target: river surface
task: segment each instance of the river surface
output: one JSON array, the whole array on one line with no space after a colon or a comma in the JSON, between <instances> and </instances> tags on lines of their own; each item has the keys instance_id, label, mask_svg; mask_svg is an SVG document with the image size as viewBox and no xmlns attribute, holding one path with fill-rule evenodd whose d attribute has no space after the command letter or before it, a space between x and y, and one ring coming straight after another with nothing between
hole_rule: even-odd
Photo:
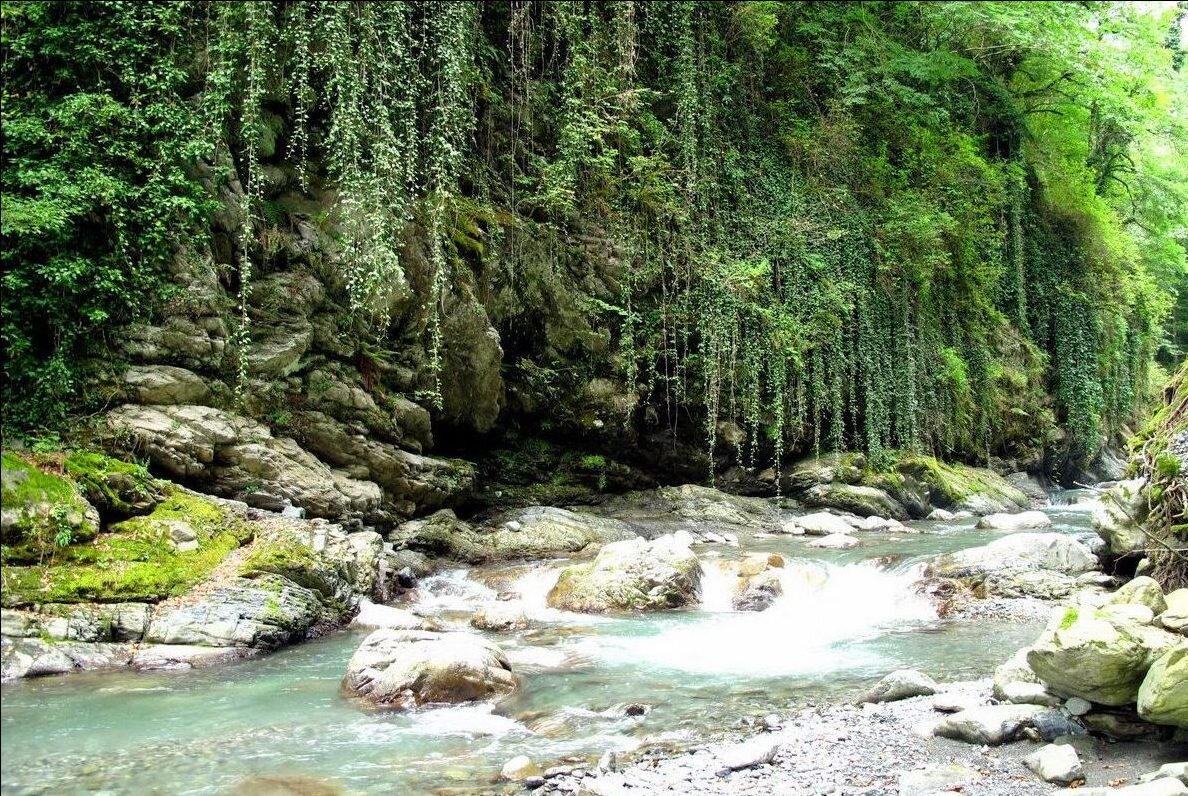
<instances>
[{"instance_id":1,"label":"river surface","mask_svg":"<svg viewBox=\"0 0 1188 796\"><path fill-rule=\"evenodd\" d=\"M595 617L552 611L543 602L563 561L448 571L425 581L408 606L462 631L475 606L510 593L527 604L534 628L513 634L487 634L504 646L521 678L520 692L496 706L474 705L396 714L365 710L338 692L345 665L366 632L350 629L265 657L195 671L89 673L13 683L0 689L0 792L7 794L278 794L257 777L310 778L303 792L365 794L450 793L493 784L504 761L523 753L547 765L567 757L594 760L608 748L625 752L650 744L678 746L730 731L741 722L815 703L850 699L893 668L919 668L942 680L983 677L1039 632L1038 624L941 618L914 589L925 559L939 553L984 544L1002 534L976 530L972 519L950 523L916 522L919 534L858 534L867 544L848 552L808 549L803 538L784 536L744 541L743 549L778 552L785 557L784 595L764 613L731 612L725 577L714 562L742 555L735 547L698 546L707 573L699 608L659 614ZM1048 510L1058 531L1084 535L1089 527L1087 495L1063 492ZM626 705L643 705L644 715L627 715ZM331 787L326 791L307 790L317 780Z\"/></svg>"}]
</instances>

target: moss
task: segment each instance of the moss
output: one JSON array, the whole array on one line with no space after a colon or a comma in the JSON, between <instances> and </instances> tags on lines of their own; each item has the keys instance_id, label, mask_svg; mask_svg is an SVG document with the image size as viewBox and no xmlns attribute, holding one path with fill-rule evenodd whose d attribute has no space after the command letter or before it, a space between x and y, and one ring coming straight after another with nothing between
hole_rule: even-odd
<instances>
[{"instance_id":1,"label":"moss","mask_svg":"<svg viewBox=\"0 0 1188 796\"><path fill-rule=\"evenodd\" d=\"M34 566L5 566L2 578L2 601L5 607L47 602L114 601L154 601L181 594L204 578L228 555L251 537L250 527L246 521L208 500L172 488L152 514L119 523L90 543L73 544L61 549L49 564ZM169 543L170 522L187 522L197 535L198 549L180 553Z\"/></svg>"},{"instance_id":2,"label":"moss","mask_svg":"<svg viewBox=\"0 0 1188 796\"><path fill-rule=\"evenodd\" d=\"M1074 606L1067 609L1061 619L1059 627L1062 630L1066 630L1076 623L1079 617L1079 613L1077 608Z\"/></svg>"},{"instance_id":3,"label":"moss","mask_svg":"<svg viewBox=\"0 0 1188 796\"><path fill-rule=\"evenodd\" d=\"M257 540L248 556L240 567L239 575L250 578L269 573L282 576L301 586L333 597L340 582L331 565L326 562L307 545L291 535L274 535Z\"/></svg>"},{"instance_id":4,"label":"moss","mask_svg":"<svg viewBox=\"0 0 1188 796\"><path fill-rule=\"evenodd\" d=\"M928 486L933 492L933 503L939 505L936 496L941 495L949 505L957 504L969 497L980 494L1006 498L1018 503L1021 497L1016 490L992 472L958 464L945 463L929 456L908 455L900 459L895 470L902 475L911 477Z\"/></svg>"},{"instance_id":5,"label":"moss","mask_svg":"<svg viewBox=\"0 0 1188 796\"><path fill-rule=\"evenodd\" d=\"M50 470L60 469L60 455L35 455L29 459L5 450L2 454L0 481L0 503L5 511L16 513L16 520L8 523L3 536L3 560L5 564L39 561L56 554L58 549L72 542L81 542L93 539L99 530L98 515L71 481Z\"/></svg>"},{"instance_id":6,"label":"moss","mask_svg":"<svg viewBox=\"0 0 1188 796\"><path fill-rule=\"evenodd\" d=\"M102 511L124 517L149 513L164 497L162 484L151 476L144 466L126 462L96 452L86 451L76 451L68 454L63 463L65 471L77 484L90 501Z\"/></svg>"},{"instance_id":7,"label":"moss","mask_svg":"<svg viewBox=\"0 0 1188 796\"><path fill-rule=\"evenodd\" d=\"M5 474L0 492L0 498L5 508L16 508L28 503L43 502L68 502L77 498L78 492L66 478L46 472L15 453L5 451L0 456L0 463Z\"/></svg>"}]
</instances>

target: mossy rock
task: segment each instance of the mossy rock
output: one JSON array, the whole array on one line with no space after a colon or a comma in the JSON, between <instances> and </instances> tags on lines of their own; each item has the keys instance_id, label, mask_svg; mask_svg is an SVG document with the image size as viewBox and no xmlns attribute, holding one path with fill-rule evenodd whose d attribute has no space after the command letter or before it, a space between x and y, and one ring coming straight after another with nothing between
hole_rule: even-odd
<instances>
[{"instance_id":1,"label":"mossy rock","mask_svg":"<svg viewBox=\"0 0 1188 796\"><path fill-rule=\"evenodd\" d=\"M251 538L251 528L244 518L212 501L174 487L167 487L165 499L149 515L120 522L89 542L71 544L60 549L44 563L28 566L4 566L0 599L5 608L50 602L67 603L77 602L156 601L181 594L205 578L229 554ZM171 541L170 532L180 521L194 530L198 548L180 552Z\"/></svg>"},{"instance_id":2,"label":"mossy rock","mask_svg":"<svg viewBox=\"0 0 1188 796\"><path fill-rule=\"evenodd\" d=\"M907 506L912 500L900 494L923 488L927 504L937 508L969 510L977 514L982 514L1026 508L1029 504L1027 496L993 471L960 464L946 463L929 456L910 455L898 460L893 474L901 477L898 493L893 487L896 480L893 476L873 485L883 487Z\"/></svg>"},{"instance_id":3,"label":"mossy rock","mask_svg":"<svg viewBox=\"0 0 1188 796\"><path fill-rule=\"evenodd\" d=\"M126 462L96 452L77 451L68 455L64 461L64 469L86 496L105 516L122 518L150 513L165 498L164 485L151 476L146 468L141 465Z\"/></svg>"},{"instance_id":4,"label":"mossy rock","mask_svg":"<svg viewBox=\"0 0 1188 796\"><path fill-rule=\"evenodd\" d=\"M0 534L3 544L3 560L5 564L39 562L52 557L58 549L70 544L89 541L98 534L100 527L99 513L69 479L47 470L59 464L48 459L44 467L12 452L3 452L0 479L0 508L2 512Z\"/></svg>"},{"instance_id":5,"label":"mossy rock","mask_svg":"<svg viewBox=\"0 0 1188 796\"><path fill-rule=\"evenodd\" d=\"M280 575L297 584L331 599L339 599L351 590L349 585L333 564L291 533L276 533L258 536L247 557L239 569L239 574L250 579L266 574Z\"/></svg>"}]
</instances>

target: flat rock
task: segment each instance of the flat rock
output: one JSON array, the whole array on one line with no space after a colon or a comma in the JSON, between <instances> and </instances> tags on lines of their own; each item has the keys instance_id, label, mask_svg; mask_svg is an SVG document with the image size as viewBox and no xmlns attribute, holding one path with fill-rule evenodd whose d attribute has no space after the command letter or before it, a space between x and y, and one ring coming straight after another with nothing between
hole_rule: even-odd
<instances>
[{"instance_id":1,"label":"flat rock","mask_svg":"<svg viewBox=\"0 0 1188 796\"><path fill-rule=\"evenodd\" d=\"M1037 511L1024 511L1017 513L997 513L985 515L978 520L976 528L1008 531L1047 528L1052 526L1051 518L1043 512Z\"/></svg>"},{"instance_id":2,"label":"flat rock","mask_svg":"<svg viewBox=\"0 0 1188 796\"><path fill-rule=\"evenodd\" d=\"M995 705L970 709L949 716L939 722L934 732L938 736L983 745L998 745L1015 740L1025 728L1033 726L1038 715L1044 712L1045 708L1033 705Z\"/></svg>"},{"instance_id":3,"label":"flat rock","mask_svg":"<svg viewBox=\"0 0 1188 796\"><path fill-rule=\"evenodd\" d=\"M844 534L830 534L813 540L808 542L808 546L822 549L852 549L861 546L862 543L855 537L842 533Z\"/></svg>"},{"instance_id":4,"label":"flat rock","mask_svg":"<svg viewBox=\"0 0 1188 796\"><path fill-rule=\"evenodd\" d=\"M932 765L922 769L898 772L898 796L931 796L940 792L959 791L969 792L970 786L978 782L982 775L973 768L957 764L948 765Z\"/></svg>"},{"instance_id":5,"label":"flat rock","mask_svg":"<svg viewBox=\"0 0 1188 796\"><path fill-rule=\"evenodd\" d=\"M1084 772L1078 754L1072 746L1061 744L1047 744L1024 758L1024 765L1045 781L1057 784L1068 785L1084 780Z\"/></svg>"},{"instance_id":6,"label":"flat rock","mask_svg":"<svg viewBox=\"0 0 1188 796\"><path fill-rule=\"evenodd\" d=\"M795 517L790 522L805 534L815 536L846 535L850 533L852 526L839 516L822 511Z\"/></svg>"}]
</instances>

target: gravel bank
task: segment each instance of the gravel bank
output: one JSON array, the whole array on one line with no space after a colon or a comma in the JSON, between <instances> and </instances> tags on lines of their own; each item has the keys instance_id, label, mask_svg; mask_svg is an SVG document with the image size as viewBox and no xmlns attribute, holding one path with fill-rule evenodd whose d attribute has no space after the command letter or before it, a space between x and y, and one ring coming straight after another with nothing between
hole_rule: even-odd
<instances>
[{"instance_id":1,"label":"gravel bank","mask_svg":"<svg viewBox=\"0 0 1188 796\"><path fill-rule=\"evenodd\" d=\"M914 796L955 791L972 796L1038 796L1058 790L1057 786L1046 784L1025 768L1021 760L1040 745L1025 741L994 748L917 735L913 728L942 716L932 708L936 697L926 696L881 705L809 707L781 720L775 729L743 739L709 744L684 753L658 752L644 755L614 773L577 772L552 776L535 792L545 794L587 794L599 796L770 794L774 796ZM1188 759L1188 744L1111 743L1086 737L1076 740L1088 786L1129 784L1164 763ZM960 695L990 702L990 680L946 685L944 696ZM727 764L743 762L748 755L761 757L772 747L777 747L773 762L726 772Z\"/></svg>"}]
</instances>

